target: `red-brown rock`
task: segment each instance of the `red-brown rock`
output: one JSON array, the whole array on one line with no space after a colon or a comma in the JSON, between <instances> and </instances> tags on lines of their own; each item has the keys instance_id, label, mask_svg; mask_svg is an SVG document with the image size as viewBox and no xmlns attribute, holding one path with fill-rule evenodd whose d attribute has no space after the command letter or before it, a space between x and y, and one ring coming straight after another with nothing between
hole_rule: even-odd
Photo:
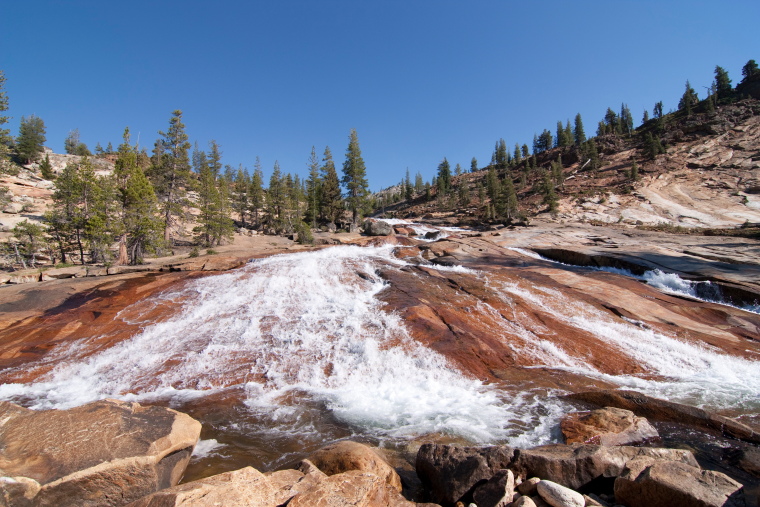
<instances>
[{"instance_id":1,"label":"red-brown rock","mask_svg":"<svg viewBox=\"0 0 760 507\"><path fill-rule=\"evenodd\" d=\"M635 445L660 437L657 431L645 418L637 417L629 410L610 407L586 412L571 413L564 417L560 426L566 443L585 443L609 446L620 445Z\"/></svg>"}]
</instances>

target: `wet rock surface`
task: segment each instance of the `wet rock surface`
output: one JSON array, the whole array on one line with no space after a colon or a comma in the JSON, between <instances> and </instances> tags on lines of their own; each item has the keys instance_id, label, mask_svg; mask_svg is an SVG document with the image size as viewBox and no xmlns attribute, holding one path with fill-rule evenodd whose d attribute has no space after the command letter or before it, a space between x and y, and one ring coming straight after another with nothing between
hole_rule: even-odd
<instances>
[{"instance_id":1,"label":"wet rock surface","mask_svg":"<svg viewBox=\"0 0 760 507\"><path fill-rule=\"evenodd\" d=\"M561 428L566 444L581 443L598 444L607 446L622 445L635 445L659 438L658 432L645 418L637 417L629 410L608 407L592 411L568 414L561 422Z\"/></svg>"},{"instance_id":2,"label":"wet rock surface","mask_svg":"<svg viewBox=\"0 0 760 507\"><path fill-rule=\"evenodd\" d=\"M41 485L33 498L33 505L51 505L101 506L122 505L154 491L176 485L182 477L200 433L201 424L186 415L173 410L111 400L106 400L67 410L32 411L7 402L0 403L0 449L0 469L4 475L17 478L23 476Z\"/></svg>"}]
</instances>

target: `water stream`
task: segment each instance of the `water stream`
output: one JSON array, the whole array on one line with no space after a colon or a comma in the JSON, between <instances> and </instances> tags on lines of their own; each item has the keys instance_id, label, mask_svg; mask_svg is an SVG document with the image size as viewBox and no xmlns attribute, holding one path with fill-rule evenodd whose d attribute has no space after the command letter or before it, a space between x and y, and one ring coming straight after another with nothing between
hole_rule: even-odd
<instances>
[{"instance_id":1,"label":"water stream","mask_svg":"<svg viewBox=\"0 0 760 507\"><path fill-rule=\"evenodd\" d=\"M414 340L399 315L389 311L377 294L391 287L378 274L381 269L399 270L410 266L392 255L392 247L341 246L310 252L280 255L253 261L242 269L189 282L176 291L153 296L176 307L175 313L161 322L148 323L134 307L122 312L122 321L141 324L141 331L111 346L93 351L88 338L63 344L50 351L43 361L56 365L29 384L7 382L13 371L0 373L0 399L16 401L34 409L66 408L105 398L164 404L188 411L204 423L203 439L197 450L198 460L225 461L227 470L250 463L262 469L275 468L338 438L356 437L391 446L423 436L438 435L473 443L508 443L519 446L539 445L557 439L557 420L570 408L546 390L487 383L456 369L447 358ZM535 358L534 365L568 371L657 395L710 407L738 406L749 412L760 412L760 362L737 358L659 334L631 322L616 320L587 304L569 300L554 288L490 282L486 285L506 304L517 298L598 339L646 367L657 379L602 374L570 350L565 350L537 335L540 322L502 322L492 332L523 339L519 353ZM460 276L482 277L486 274L450 267ZM484 302L477 303L484 312L496 311ZM150 301L135 304L150 308Z\"/></svg>"}]
</instances>

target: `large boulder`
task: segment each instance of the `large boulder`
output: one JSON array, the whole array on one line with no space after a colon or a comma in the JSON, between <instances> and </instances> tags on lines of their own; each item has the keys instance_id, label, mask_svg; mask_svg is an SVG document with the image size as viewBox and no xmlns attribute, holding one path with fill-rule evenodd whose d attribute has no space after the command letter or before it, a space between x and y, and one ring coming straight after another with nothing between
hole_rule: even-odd
<instances>
[{"instance_id":1,"label":"large boulder","mask_svg":"<svg viewBox=\"0 0 760 507\"><path fill-rule=\"evenodd\" d=\"M505 507L512 502L513 497L515 493L515 477L511 470L505 469L499 471L490 479L486 483L479 486L474 490L473 499L478 507Z\"/></svg>"},{"instance_id":2,"label":"large boulder","mask_svg":"<svg viewBox=\"0 0 760 507\"><path fill-rule=\"evenodd\" d=\"M392 467L380 456L368 446L352 441L341 441L322 448L311 455L309 459L317 468L329 476L349 471L356 470L371 473L383 479L390 485L400 492L402 488L400 477Z\"/></svg>"},{"instance_id":3,"label":"large boulder","mask_svg":"<svg viewBox=\"0 0 760 507\"><path fill-rule=\"evenodd\" d=\"M624 446L608 447L595 445L575 444L570 445L554 444L526 450L518 450L512 469L527 477L539 477L573 489L578 489L597 478L613 478L621 474L627 463L638 456L647 456L657 460L682 462L692 466L698 466L692 452L684 450L659 448L644 448Z\"/></svg>"},{"instance_id":4,"label":"large boulder","mask_svg":"<svg viewBox=\"0 0 760 507\"><path fill-rule=\"evenodd\" d=\"M630 461L615 482L614 487L616 501L630 507L745 507L745 500L741 484L719 472L704 470L681 462L667 461L659 461L646 457L641 457Z\"/></svg>"},{"instance_id":5,"label":"large boulder","mask_svg":"<svg viewBox=\"0 0 760 507\"><path fill-rule=\"evenodd\" d=\"M365 234L372 236L385 236L392 235L394 232L393 227L388 223L384 221L380 220L367 219L364 223L364 230Z\"/></svg>"},{"instance_id":6,"label":"large boulder","mask_svg":"<svg viewBox=\"0 0 760 507\"><path fill-rule=\"evenodd\" d=\"M416 471L424 486L430 491L433 503L453 504L466 495L477 483L491 479L498 470L509 468L514 456L514 450L506 446L472 447L464 447L442 444L426 443L421 446L416 457Z\"/></svg>"},{"instance_id":7,"label":"large boulder","mask_svg":"<svg viewBox=\"0 0 760 507\"><path fill-rule=\"evenodd\" d=\"M608 407L588 412L577 412L566 415L561 422L560 426L566 443L585 443L609 446L622 445L636 445L660 437L657 431L645 418L637 417L632 411L613 407Z\"/></svg>"},{"instance_id":8,"label":"large boulder","mask_svg":"<svg viewBox=\"0 0 760 507\"><path fill-rule=\"evenodd\" d=\"M579 493L556 483L546 480L542 480L537 485L537 492L544 501L553 507L585 507L585 502L584 497Z\"/></svg>"},{"instance_id":9,"label":"large boulder","mask_svg":"<svg viewBox=\"0 0 760 507\"><path fill-rule=\"evenodd\" d=\"M247 467L242 469L217 475L159 491L130 504L129 507L205 507L217 505L228 507L245 507L253 505L260 507L276 507L289 499L293 495L288 496L282 501L277 489L270 479L257 470L251 467Z\"/></svg>"},{"instance_id":10,"label":"large boulder","mask_svg":"<svg viewBox=\"0 0 760 507\"><path fill-rule=\"evenodd\" d=\"M716 431L730 437L754 443L760 445L760 434L748 426L729 418L712 413L703 409L656 398L635 391L619 390L601 390L569 394L567 399L588 403L601 407L615 407L630 410L637 415L652 420L671 421Z\"/></svg>"},{"instance_id":11,"label":"large boulder","mask_svg":"<svg viewBox=\"0 0 760 507\"><path fill-rule=\"evenodd\" d=\"M389 488L383 479L371 473L354 470L330 476L325 479L312 488L296 496L288 503L288 507L384 507L389 505L391 500Z\"/></svg>"},{"instance_id":12,"label":"large boulder","mask_svg":"<svg viewBox=\"0 0 760 507\"><path fill-rule=\"evenodd\" d=\"M25 491L35 506L111 506L124 505L161 489L176 485L182 476L200 435L201 424L187 415L166 408L145 406L114 400L103 400L67 410L33 411L8 402L0 402L0 470L4 476L14 479L0 482L0 497L7 494L9 487L17 489L19 482L29 485L31 479L40 485L39 490L33 494L35 488L27 487Z\"/></svg>"}]
</instances>

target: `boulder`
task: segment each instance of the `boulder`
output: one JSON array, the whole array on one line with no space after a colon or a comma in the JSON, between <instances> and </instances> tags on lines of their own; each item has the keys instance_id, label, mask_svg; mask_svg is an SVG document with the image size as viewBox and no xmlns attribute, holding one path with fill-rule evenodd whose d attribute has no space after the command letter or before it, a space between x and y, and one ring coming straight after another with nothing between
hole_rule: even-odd
<instances>
[{"instance_id":1,"label":"boulder","mask_svg":"<svg viewBox=\"0 0 760 507\"><path fill-rule=\"evenodd\" d=\"M640 444L660 437L657 431L646 419L636 416L632 411L613 407L607 407L587 412L579 412L566 415L561 422L560 426L566 443L583 443L596 444L608 446Z\"/></svg>"},{"instance_id":2,"label":"boulder","mask_svg":"<svg viewBox=\"0 0 760 507\"><path fill-rule=\"evenodd\" d=\"M367 219L364 223L364 231L366 235L373 236L385 236L392 235L394 232L392 226L388 223L381 220L377 220Z\"/></svg>"},{"instance_id":3,"label":"boulder","mask_svg":"<svg viewBox=\"0 0 760 507\"><path fill-rule=\"evenodd\" d=\"M34 506L110 506L123 505L159 490L176 485L182 476L200 435L201 423L186 415L167 408L151 407L114 400L103 400L67 410L33 411L8 402L0 402L0 450L0 471L20 482L24 477L35 481L41 486L34 497Z\"/></svg>"},{"instance_id":4,"label":"boulder","mask_svg":"<svg viewBox=\"0 0 760 507\"><path fill-rule=\"evenodd\" d=\"M329 476L349 471L359 471L371 473L383 479L390 485L400 492L402 488L400 478L393 468L381 457L368 446L352 441L342 441L327 446L313 453L309 459L317 468Z\"/></svg>"},{"instance_id":5,"label":"boulder","mask_svg":"<svg viewBox=\"0 0 760 507\"><path fill-rule=\"evenodd\" d=\"M291 498L314 487L327 476L315 467L307 473L297 470L284 470L266 474L276 491L275 500L277 505L285 504Z\"/></svg>"},{"instance_id":6,"label":"boulder","mask_svg":"<svg viewBox=\"0 0 760 507\"><path fill-rule=\"evenodd\" d=\"M455 257L450 255L446 255L439 257L434 257L430 259L430 262L436 265L447 267L453 267L457 266L461 264L459 260Z\"/></svg>"},{"instance_id":7,"label":"boulder","mask_svg":"<svg viewBox=\"0 0 760 507\"><path fill-rule=\"evenodd\" d=\"M438 503L453 504L470 491L478 482L491 479L498 470L510 467L515 453L512 448L505 446L473 447L464 447L442 444L426 443L421 446L416 457L416 471L423 484L431 493L432 501Z\"/></svg>"},{"instance_id":8,"label":"boulder","mask_svg":"<svg viewBox=\"0 0 760 507\"><path fill-rule=\"evenodd\" d=\"M549 480L572 489L577 489L599 477L613 478L621 474L627 462L638 456L647 456L657 460L682 462L694 466L698 466L693 454L689 451L675 449L630 447L626 446L607 447L595 445L577 444L568 445L554 444L526 450L517 450L512 469L526 477L539 477L544 480Z\"/></svg>"},{"instance_id":9,"label":"boulder","mask_svg":"<svg viewBox=\"0 0 760 507\"><path fill-rule=\"evenodd\" d=\"M394 226L394 232L397 234L408 236L416 236L416 232L412 228L400 226Z\"/></svg>"},{"instance_id":10,"label":"boulder","mask_svg":"<svg viewBox=\"0 0 760 507\"><path fill-rule=\"evenodd\" d=\"M536 504L531 497L527 496L522 496L514 501L510 507L536 507Z\"/></svg>"},{"instance_id":11,"label":"boulder","mask_svg":"<svg viewBox=\"0 0 760 507\"><path fill-rule=\"evenodd\" d=\"M425 232L424 238L428 240L435 240L439 239L441 235L441 231L430 231L426 233Z\"/></svg>"},{"instance_id":12,"label":"boulder","mask_svg":"<svg viewBox=\"0 0 760 507\"><path fill-rule=\"evenodd\" d=\"M724 435L760 445L760 434L748 426L729 418L715 414L699 408L651 397L635 391L619 390L602 390L576 393L565 396L569 399L584 402L603 407L617 407L633 411L636 415L654 420L665 421L671 421L716 431Z\"/></svg>"},{"instance_id":13,"label":"boulder","mask_svg":"<svg viewBox=\"0 0 760 507\"><path fill-rule=\"evenodd\" d=\"M31 507L34 497L39 493L40 487L39 483L32 479L25 477L0 477L0 504L4 507Z\"/></svg>"},{"instance_id":14,"label":"boulder","mask_svg":"<svg viewBox=\"0 0 760 507\"><path fill-rule=\"evenodd\" d=\"M490 479L486 483L481 485L476 488L473 494L473 499L478 507L505 507L511 503L514 495L515 479L513 471L506 469L500 470Z\"/></svg>"},{"instance_id":15,"label":"boulder","mask_svg":"<svg viewBox=\"0 0 760 507\"><path fill-rule=\"evenodd\" d=\"M554 507L585 507L585 502L583 495L573 490L548 480L542 480L537 485L537 492L545 502Z\"/></svg>"},{"instance_id":16,"label":"boulder","mask_svg":"<svg viewBox=\"0 0 760 507\"><path fill-rule=\"evenodd\" d=\"M389 489L383 479L373 474L356 470L353 470L328 477L309 490L297 495L288 503L288 507L381 507L390 505L390 498Z\"/></svg>"},{"instance_id":17,"label":"boulder","mask_svg":"<svg viewBox=\"0 0 760 507\"><path fill-rule=\"evenodd\" d=\"M614 487L616 502L624 504L629 507L716 507L720 506L731 507L746 506L742 485L722 473L705 470L681 462L669 461L659 461L646 457L641 457L630 461L615 482Z\"/></svg>"},{"instance_id":18,"label":"boulder","mask_svg":"<svg viewBox=\"0 0 760 507\"><path fill-rule=\"evenodd\" d=\"M275 507L281 504L280 499L277 494L277 490L270 479L257 470L251 467L247 467L242 469L213 476L159 491L130 504L129 507L205 507L218 505L228 507L245 507L253 505L260 507Z\"/></svg>"},{"instance_id":19,"label":"boulder","mask_svg":"<svg viewBox=\"0 0 760 507\"><path fill-rule=\"evenodd\" d=\"M537 488L537 484L542 480L537 477L533 477L524 481L516 488L518 492L522 495L527 496L532 496L536 494Z\"/></svg>"}]
</instances>

